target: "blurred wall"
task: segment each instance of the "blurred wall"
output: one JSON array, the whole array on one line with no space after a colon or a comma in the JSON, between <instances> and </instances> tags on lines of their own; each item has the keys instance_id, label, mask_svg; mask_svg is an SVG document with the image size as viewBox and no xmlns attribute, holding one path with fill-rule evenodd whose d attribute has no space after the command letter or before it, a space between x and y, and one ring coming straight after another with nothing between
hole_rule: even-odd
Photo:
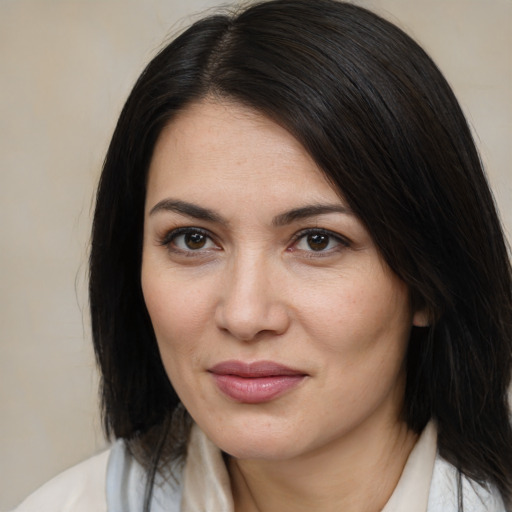
<instances>
[{"instance_id":1,"label":"blurred wall","mask_svg":"<svg viewBox=\"0 0 512 512\"><path fill-rule=\"evenodd\" d=\"M135 78L166 37L196 18L191 15L219 3L215 0L1 0L0 11L0 369L0 511L10 508L51 476L105 447L97 414L97 380L90 343L86 292L87 254L93 193L102 161L117 116ZM397 23L421 43L447 75L473 127L509 234L512 230L512 2L508 0L363 0L359 1Z\"/></svg>"}]
</instances>

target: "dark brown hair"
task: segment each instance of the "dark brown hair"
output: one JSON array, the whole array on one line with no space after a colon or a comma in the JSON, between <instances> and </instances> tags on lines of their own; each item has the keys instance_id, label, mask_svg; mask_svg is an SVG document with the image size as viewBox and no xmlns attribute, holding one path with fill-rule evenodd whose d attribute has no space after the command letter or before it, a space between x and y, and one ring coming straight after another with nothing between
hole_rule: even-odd
<instances>
[{"instance_id":1,"label":"dark brown hair","mask_svg":"<svg viewBox=\"0 0 512 512\"><path fill-rule=\"evenodd\" d=\"M470 131L450 87L426 53L397 27L361 7L331 0L277 0L256 4L235 15L217 15L200 20L162 50L145 69L126 102L108 150L97 195L90 263L90 301L95 349L102 374L103 411L107 433L127 439L147 453L154 452L157 436L168 435L170 418L180 403L164 371L141 291L140 273L146 174L155 143L163 127L184 107L207 96L225 98L253 108L282 125L299 140L366 226L387 263L409 287L416 305L428 308L432 322L430 328L414 328L409 345L404 415L409 427L418 433L432 417L438 424L440 453L463 473L479 482L495 484L507 501L512 497L512 436L507 399L512 353L512 281L509 257L494 204ZM166 445L177 447L186 435L174 429Z\"/></svg>"}]
</instances>

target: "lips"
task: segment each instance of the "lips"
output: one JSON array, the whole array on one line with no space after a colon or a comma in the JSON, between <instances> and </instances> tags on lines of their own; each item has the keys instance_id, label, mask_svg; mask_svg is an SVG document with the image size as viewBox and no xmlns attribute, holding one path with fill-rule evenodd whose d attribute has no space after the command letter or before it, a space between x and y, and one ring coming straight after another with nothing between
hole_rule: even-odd
<instances>
[{"instance_id":1,"label":"lips","mask_svg":"<svg viewBox=\"0 0 512 512\"><path fill-rule=\"evenodd\" d=\"M225 361L209 369L218 388L222 393L233 400L241 403L254 404L267 402L277 398L300 384L306 377L307 373L270 361L259 361L251 363L245 363L238 361Z\"/></svg>"}]
</instances>

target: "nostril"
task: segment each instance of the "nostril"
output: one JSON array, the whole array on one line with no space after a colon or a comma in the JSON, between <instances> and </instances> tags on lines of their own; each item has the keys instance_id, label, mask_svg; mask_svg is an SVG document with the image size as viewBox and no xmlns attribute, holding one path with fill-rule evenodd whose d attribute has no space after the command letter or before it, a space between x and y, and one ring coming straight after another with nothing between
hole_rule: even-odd
<instances>
[{"instance_id":1,"label":"nostril","mask_svg":"<svg viewBox=\"0 0 512 512\"><path fill-rule=\"evenodd\" d=\"M267 302L264 307L261 303L255 307L255 303L243 305L239 302L235 304L223 304L218 307L216 313L215 318L218 328L241 341L247 342L260 340L261 338L276 335L280 335L287 330L289 323L288 315L284 307L276 302Z\"/></svg>"}]
</instances>

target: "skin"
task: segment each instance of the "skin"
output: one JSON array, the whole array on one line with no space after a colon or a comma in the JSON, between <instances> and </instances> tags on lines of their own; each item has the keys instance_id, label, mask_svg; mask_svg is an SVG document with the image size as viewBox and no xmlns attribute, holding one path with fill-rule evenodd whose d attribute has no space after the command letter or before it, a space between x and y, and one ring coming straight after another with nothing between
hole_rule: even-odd
<instances>
[{"instance_id":1,"label":"skin","mask_svg":"<svg viewBox=\"0 0 512 512\"><path fill-rule=\"evenodd\" d=\"M143 291L166 372L189 413L213 442L231 456L229 466L236 511L320 510L379 511L390 497L416 439L399 418L404 394L404 359L412 324L425 323L424 313L412 311L407 286L386 266L366 229L324 177L304 148L285 130L257 112L233 103L205 100L187 107L162 131L155 148L148 176L141 277ZM273 361L301 371L305 376L299 384L276 398L259 404L240 403L225 395L214 382L210 368L226 360ZM296 218L285 213L312 205L330 205L332 211ZM210 218L200 218L189 204L210 210Z\"/></svg>"}]
</instances>

